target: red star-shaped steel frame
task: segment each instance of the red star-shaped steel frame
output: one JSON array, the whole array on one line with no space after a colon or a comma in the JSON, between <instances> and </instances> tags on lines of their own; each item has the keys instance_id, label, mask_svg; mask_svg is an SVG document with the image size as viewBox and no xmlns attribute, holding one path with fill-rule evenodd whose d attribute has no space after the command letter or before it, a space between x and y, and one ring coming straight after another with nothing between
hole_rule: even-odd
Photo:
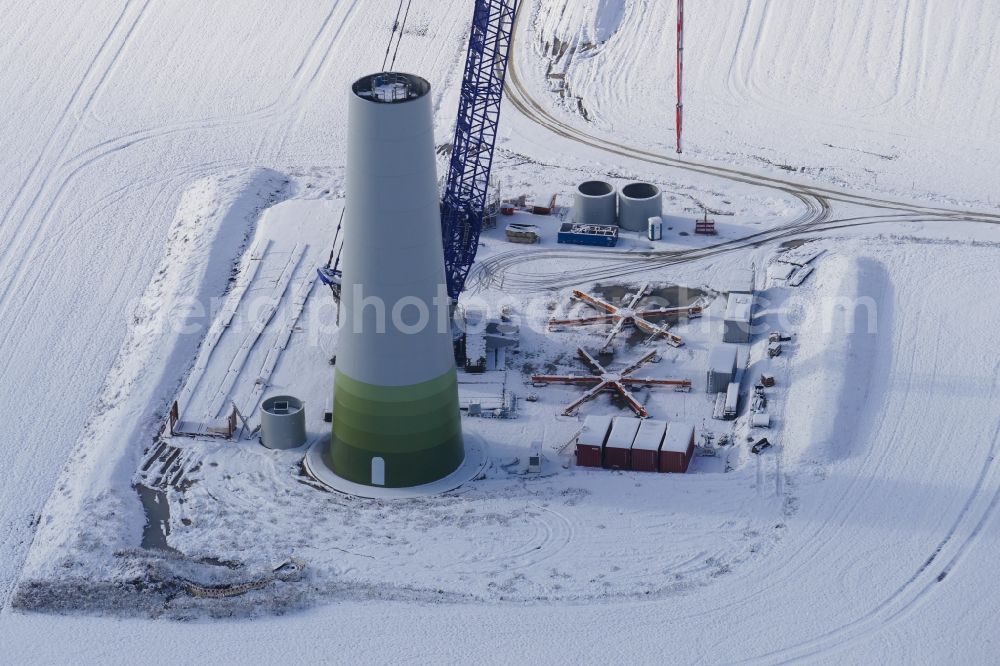
<instances>
[{"instance_id":1,"label":"red star-shaped steel frame","mask_svg":"<svg viewBox=\"0 0 1000 666\"><path fill-rule=\"evenodd\" d=\"M649 284L645 284L631 299L626 307L617 307L597 297L579 290L573 290L573 297L604 313L598 316L572 319L550 320L549 330L563 326L575 326L599 323L611 323L612 327L600 351L607 350L621 330L627 326L634 327L652 336L663 336L668 343L675 347L680 347L685 343L680 336L670 332L666 326L658 324L655 320L701 317L704 308L699 304L684 307L636 309L639 300L647 294Z\"/></svg>"},{"instance_id":2,"label":"red star-shaped steel frame","mask_svg":"<svg viewBox=\"0 0 1000 666\"><path fill-rule=\"evenodd\" d=\"M572 415L584 403L593 399L603 392L608 391L617 392L640 418L645 418L650 415L628 388L639 386L671 386L678 390L690 390L693 383L689 380L661 379L644 378L631 376L634 372L657 356L657 351L651 351L639 360L620 372L616 373L610 372L583 348L577 348L578 357L596 374L588 376L566 375L533 375L532 381L538 383L554 383L593 386L581 398L568 406L564 411L564 415Z\"/></svg>"}]
</instances>

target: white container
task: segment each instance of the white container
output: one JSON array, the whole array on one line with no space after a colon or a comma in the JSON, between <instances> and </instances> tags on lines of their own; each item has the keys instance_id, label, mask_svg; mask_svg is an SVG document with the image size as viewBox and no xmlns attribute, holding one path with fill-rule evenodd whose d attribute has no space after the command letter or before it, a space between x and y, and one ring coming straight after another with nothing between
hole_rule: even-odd
<instances>
[{"instance_id":1,"label":"white container","mask_svg":"<svg viewBox=\"0 0 1000 666\"><path fill-rule=\"evenodd\" d=\"M655 216L648 219L648 229L647 234L650 241L662 240L662 218L659 216Z\"/></svg>"},{"instance_id":2,"label":"white container","mask_svg":"<svg viewBox=\"0 0 1000 666\"><path fill-rule=\"evenodd\" d=\"M538 474L541 472L542 460L542 441L536 440L532 442L531 451L528 458L528 463L527 472L530 474Z\"/></svg>"}]
</instances>

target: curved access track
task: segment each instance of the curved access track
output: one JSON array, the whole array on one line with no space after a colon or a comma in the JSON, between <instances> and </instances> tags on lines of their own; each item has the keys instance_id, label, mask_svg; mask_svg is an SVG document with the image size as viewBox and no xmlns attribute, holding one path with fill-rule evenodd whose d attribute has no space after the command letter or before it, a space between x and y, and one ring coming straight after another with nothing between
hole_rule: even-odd
<instances>
[{"instance_id":1,"label":"curved access track","mask_svg":"<svg viewBox=\"0 0 1000 666\"><path fill-rule=\"evenodd\" d=\"M489 287L502 285L505 291L519 293L565 287L593 280L623 277L666 266L693 261L728 252L782 240L804 233L838 229L868 224L954 221L1000 224L1000 215L917 204L818 186L813 186L742 170L691 161L665 155L592 134L557 117L554 112L532 96L521 75L515 48L509 66L505 97L524 117L558 136L601 152L660 166L665 166L745 184L778 190L801 201L805 210L794 219L780 226L702 248L641 252L552 249L544 250L518 249L500 253L480 261L472 269L467 287L473 294ZM517 265L552 260L589 260L586 268L563 270L553 273L521 273L514 270ZM873 215L832 219L832 201L878 209ZM528 8L522 7L514 30L524 38L523 20Z\"/></svg>"}]
</instances>

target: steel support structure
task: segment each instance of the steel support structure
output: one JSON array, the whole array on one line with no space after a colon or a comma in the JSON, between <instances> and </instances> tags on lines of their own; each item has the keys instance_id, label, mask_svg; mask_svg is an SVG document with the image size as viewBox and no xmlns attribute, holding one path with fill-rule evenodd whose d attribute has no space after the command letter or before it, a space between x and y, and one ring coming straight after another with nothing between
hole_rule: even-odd
<instances>
[{"instance_id":1,"label":"steel support structure","mask_svg":"<svg viewBox=\"0 0 1000 666\"><path fill-rule=\"evenodd\" d=\"M452 299L457 299L462 290L476 255L483 221L513 29L518 0L476 0L449 170L442 202L442 228L448 293Z\"/></svg>"},{"instance_id":2,"label":"steel support structure","mask_svg":"<svg viewBox=\"0 0 1000 666\"><path fill-rule=\"evenodd\" d=\"M603 392L614 392L620 395L639 418L647 418L649 413L630 390L632 388L667 386L672 387L676 390L689 391L692 386L692 381L684 379L657 379L633 376L632 374L646 364L654 360L658 355L656 351L651 351L619 373L611 373L598 361L583 348L578 348L577 353L580 360L591 369L594 374L589 376L567 375L533 375L531 381L542 384L553 383L588 386L592 387L581 397L565 408L563 414L568 416L575 414L581 405L595 398Z\"/></svg>"},{"instance_id":3,"label":"steel support structure","mask_svg":"<svg viewBox=\"0 0 1000 666\"><path fill-rule=\"evenodd\" d=\"M684 344L683 339L655 321L664 319L677 320L684 318L694 318L702 316L703 306L699 303L690 306L674 307L655 307L641 310L637 309L639 301L647 294L649 287L648 283L642 286L625 307L617 307L597 297L579 290L573 290L573 298L582 301L603 314L597 316L567 319L553 319L549 321L549 330L569 326L586 325L600 323L613 323L611 331L606 337L600 351L607 351L618 334L626 327L634 327L652 336L662 336L672 346L679 347Z\"/></svg>"}]
</instances>

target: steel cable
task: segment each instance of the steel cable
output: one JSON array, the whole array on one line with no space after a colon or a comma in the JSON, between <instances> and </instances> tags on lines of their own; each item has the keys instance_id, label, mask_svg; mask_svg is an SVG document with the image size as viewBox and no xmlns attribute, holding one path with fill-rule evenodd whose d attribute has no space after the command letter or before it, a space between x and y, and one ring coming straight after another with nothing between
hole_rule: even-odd
<instances>
[{"instance_id":1,"label":"steel cable","mask_svg":"<svg viewBox=\"0 0 1000 666\"><path fill-rule=\"evenodd\" d=\"M382 66L382 71L386 71L386 66L392 46L392 41L399 23L399 18L402 11L403 1L405 0L399 0L399 4L397 9L397 13L393 23ZM400 29L401 34L402 36L402 29Z\"/></svg>"},{"instance_id":2,"label":"steel cable","mask_svg":"<svg viewBox=\"0 0 1000 666\"><path fill-rule=\"evenodd\" d=\"M406 10L403 17L403 21L400 28L400 33L396 43L396 46L390 66L390 71L394 70L396 59L398 55L399 47L401 43L412 1L413 0L408 0Z\"/></svg>"}]
</instances>

